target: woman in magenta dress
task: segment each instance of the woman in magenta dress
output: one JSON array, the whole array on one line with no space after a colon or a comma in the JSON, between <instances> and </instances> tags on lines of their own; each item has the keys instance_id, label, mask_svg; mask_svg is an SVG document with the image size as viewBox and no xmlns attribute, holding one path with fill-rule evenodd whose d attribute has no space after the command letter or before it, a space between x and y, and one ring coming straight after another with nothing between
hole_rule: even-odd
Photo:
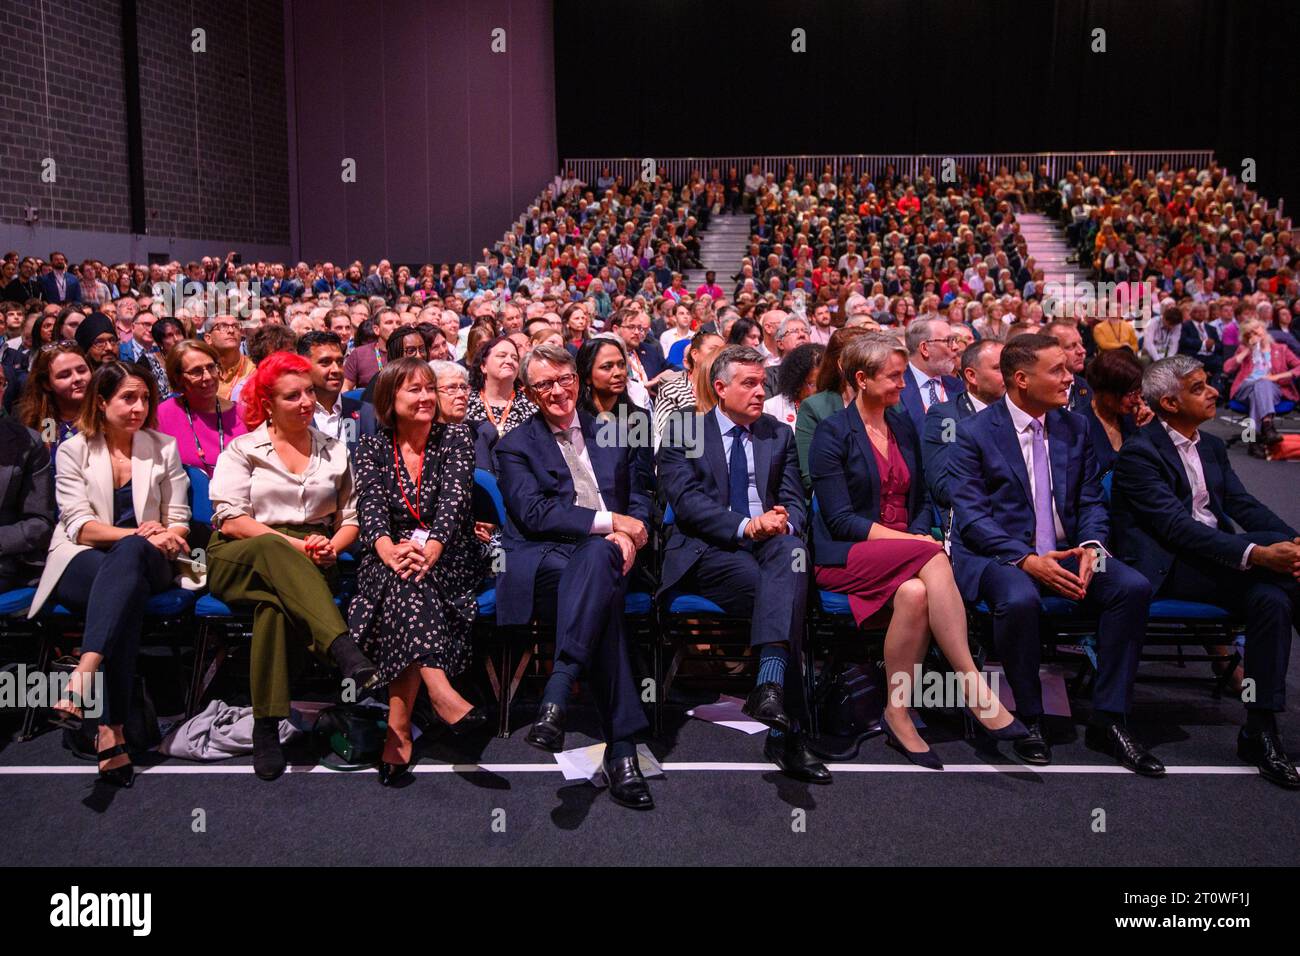
<instances>
[{"instance_id":1,"label":"woman in magenta dress","mask_svg":"<svg viewBox=\"0 0 1300 956\"><path fill-rule=\"evenodd\" d=\"M185 340L176 344L166 358L166 370L175 395L158 406L158 430L176 439L182 466L200 468L211 478L218 457L235 437L246 433L247 429L233 403L221 399L218 394L221 367L216 351L204 341Z\"/></svg>"},{"instance_id":2,"label":"woman in magenta dress","mask_svg":"<svg viewBox=\"0 0 1300 956\"><path fill-rule=\"evenodd\" d=\"M977 670L969 650L965 609L942 546L931 537L932 511L921 469L920 440L908 414L898 404L908 360L906 348L892 334L870 333L853 339L841 355L844 377L859 389L854 403L819 424L810 449L809 469L817 505L812 531L816 582L820 588L848 595L850 607L859 626L890 606L884 651L889 690L881 726L889 742L917 764L941 770L942 764L921 738L910 718L914 666L922 661L931 636L975 700L967 702L974 717L998 740L1025 736L1025 729L998 701Z\"/></svg>"}]
</instances>

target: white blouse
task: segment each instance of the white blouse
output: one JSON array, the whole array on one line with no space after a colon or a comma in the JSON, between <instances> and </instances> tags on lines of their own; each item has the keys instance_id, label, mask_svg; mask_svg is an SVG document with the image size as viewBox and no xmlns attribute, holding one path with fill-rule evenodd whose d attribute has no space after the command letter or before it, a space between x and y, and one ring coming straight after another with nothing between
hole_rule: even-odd
<instances>
[{"instance_id":1,"label":"white blouse","mask_svg":"<svg viewBox=\"0 0 1300 956\"><path fill-rule=\"evenodd\" d=\"M337 529L347 525L358 525L355 493L345 444L309 426L312 443L309 464L302 475L293 474L276 453L267 427L264 423L255 430L232 440L218 458L209 491L213 509L213 526L218 529L228 519L246 515L268 526L285 525L297 526L321 524Z\"/></svg>"}]
</instances>

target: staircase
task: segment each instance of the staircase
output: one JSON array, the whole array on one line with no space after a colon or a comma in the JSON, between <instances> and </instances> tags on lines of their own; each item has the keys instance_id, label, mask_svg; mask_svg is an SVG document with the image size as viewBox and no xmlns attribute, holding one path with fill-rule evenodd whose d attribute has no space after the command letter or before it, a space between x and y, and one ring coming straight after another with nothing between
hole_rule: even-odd
<instances>
[{"instance_id":1,"label":"staircase","mask_svg":"<svg viewBox=\"0 0 1300 956\"><path fill-rule=\"evenodd\" d=\"M684 274L684 285L693 292L704 280L706 271L712 270L716 272L716 283L729 297L734 286L731 278L739 269L741 260L747 252L750 235L750 218L748 214L736 214L725 213L710 216L708 228L700 233L700 259L703 268L687 270Z\"/></svg>"},{"instance_id":2,"label":"staircase","mask_svg":"<svg viewBox=\"0 0 1300 956\"><path fill-rule=\"evenodd\" d=\"M1064 231L1056 221L1040 213L1025 212L1017 215L1016 220L1027 243L1029 255L1033 257L1037 266L1044 271L1045 283L1067 292L1072 284L1077 288L1075 294L1066 298L1082 298L1092 286L1088 285L1079 290L1078 285L1089 281L1088 271L1066 260L1072 251L1067 243Z\"/></svg>"}]
</instances>

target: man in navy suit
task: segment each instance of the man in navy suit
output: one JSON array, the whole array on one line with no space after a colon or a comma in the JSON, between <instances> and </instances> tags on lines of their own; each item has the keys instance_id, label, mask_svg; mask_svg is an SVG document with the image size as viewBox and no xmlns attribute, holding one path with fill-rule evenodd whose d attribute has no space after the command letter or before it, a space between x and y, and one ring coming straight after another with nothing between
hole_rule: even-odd
<instances>
[{"instance_id":1,"label":"man in navy suit","mask_svg":"<svg viewBox=\"0 0 1300 956\"><path fill-rule=\"evenodd\" d=\"M1042 330L1044 334L1052 336L1066 353L1067 366L1072 373L1073 381L1066 406L1067 410L1086 415L1093 415L1092 398L1092 390L1086 379L1082 374L1087 360L1087 354L1078 325L1073 320L1061 318L1047 323Z\"/></svg>"},{"instance_id":2,"label":"man in navy suit","mask_svg":"<svg viewBox=\"0 0 1300 956\"><path fill-rule=\"evenodd\" d=\"M948 489L947 464L948 454L955 440L957 424L1003 398L1006 390L1000 367L1000 359L1004 342L994 339L983 339L968 346L960 356L960 373L965 389L948 401L932 406L925 416L922 438L923 471L933 504L942 510L945 533L950 522L951 501Z\"/></svg>"},{"instance_id":3,"label":"man in navy suit","mask_svg":"<svg viewBox=\"0 0 1300 956\"><path fill-rule=\"evenodd\" d=\"M1178 354L1193 357L1200 361L1212 381L1222 373L1224 361L1223 347L1218 330L1208 322L1208 307L1203 303L1197 302L1190 307L1187 320L1183 323L1180 334L1178 349Z\"/></svg>"},{"instance_id":4,"label":"man in navy suit","mask_svg":"<svg viewBox=\"0 0 1300 956\"><path fill-rule=\"evenodd\" d=\"M610 329L622 338L629 353L629 375L643 386L652 396L665 377L676 377L680 374L670 368L657 341L647 338L651 322L644 311L626 306L615 311L609 318Z\"/></svg>"},{"instance_id":5,"label":"man in navy suit","mask_svg":"<svg viewBox=\"0 0 1300 956\"><path fill-rule=\"evenodd\" d=\"M64 304L80 302L81 296L79 279L67 269L67 257L60 251L51 252L50 261L53 270L39 279L42 297L46 303Z\"/></svg>"},{"instance_id":6,"label":"man in navy suit","mask_svg":"<svg viewBox=\"0 0 1300 956\"><path fill-rule=\"evenodd\" d=\"M521 374L539 413L507 434L496 446L500 487L509 518L503 536L505 566L497 585L497 624L503 627L527 625L534 620L555 621L556 649L554 669L544 691L538 717L525 739L529 744L554 753L563 749L565 710L579 676L591 683L607 744L604 767L611 795L620 805L649 810L654 802L638 766L634 736L648 726L628 659L623 610L627 576L646 541L651 499L642 482L649 469L636 458L649 450L598 441L596 419L577 409L578 381L574 359L564 347L542 345L525 356Z\"/></svg>"},{"instance_id":7,"label":"man in navy suit","mask_svg":"<svg viewBox=\"0 0 1300 956\"><path fill-rule=\"evenodd\" d=\"M917 317L908 327L906 333L909 362L905 374L905 386L900 400L911 417L918 433L923 433L925 415L931 406L945 402L955 397L962 389L962 382L952 374L956 366L958 340L952 333L950 325L936 314Z\"/></svg>"},{"instance_id":8,"label":"man in navy suit","mask_svg":"<svg viewBox=\"0 0 1300 956\"><path fill-rule=\"evenodd\" d=\"M1300 775L1282 746L1274 715L1285 706L1285 686L1293 628L1300 623L1300 543L1296 530L1247 492L1230 464L1224 441L1198 428L1215 417L1216 393L1198 359L1180 355L1157 361L1143 373L1143 396L1158 417L1123 444L1116 466L1112 495L1113 551L1147 577L1156 597L1212 603L1244 616L1246 624L1245 674L1255 690L1246 702L1246 724L1238 736L1239 757L1258 766L1263 777L1287 789L1300 789Z\"/></svg>"},{"instance_id":9,"label":"man in navy suit","mask_svg":"<svg viewBox=\"0 0 1300 956\"><path fill-rule=\"evenodd\" d=\"M719 404L701 418L693 447L686 443L687 429L672 429L659 454L659 477L675 519L666 542L659 594L670 599L675 592L696 594L720 606L726 614L751 618L751 645L758 649L759 681L743 707L746 714L771 728L764 752L784 773L806 782L829 783L831 773L806 752L797 721L806 715L801 647L808 585L808 555L801 536L806 526L806 511L792 429L763 412L764 356L754 348L729 345L715 357L709 374Z\"/></svg>"},{"instance_id":10,"label":"man in navy suit","mask_svg":"<svg viewBox=\"0 0 1300 956\"><path fill-rule=\"evenodd\" d=\"M1041 594L1079 602L1098 617L1097 679L1086 743L1142 775L1162 776L1164 765L1129 733L1125 724L1149 610L1151 587L1146 578L1104 551L1109 525L1087 420L1064 409L1073 379L1064 351L1053 337L1030 333L1008 340L999 359L1007 391L1005 398L957 425L957 440L948 458L948 485L953 506L952 559L957 584L967 602L985 601L993 616L994 641L1015 698L1017 714L1032 732L1012 746L1027 763L1050 764L1051 749L1042 731L1041 651L1039 629Z\"/></svg>"}]
</instances>

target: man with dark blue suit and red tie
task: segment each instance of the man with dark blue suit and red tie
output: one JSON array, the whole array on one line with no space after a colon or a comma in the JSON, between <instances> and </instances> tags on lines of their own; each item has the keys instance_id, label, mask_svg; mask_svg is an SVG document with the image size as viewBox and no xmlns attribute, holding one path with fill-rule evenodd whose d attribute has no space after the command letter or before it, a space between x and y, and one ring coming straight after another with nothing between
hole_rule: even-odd
<instances>
[{"instance_id":1,"label":"man with dark blue suit and red tie","mask_svg":"<svg viewBox=\"0 0 1300 956\"><path fill-rule=\"evenodd\" d=\"M1178 355L1157 361L1143 373L1143 397L1158 417L1125 442L1117 460L1112 492L1113 550L1148 578L1157 597L1209 603L1230 609L1245 618L1245 674L1255 692L1245 695L1246 723L1237 738L1239 757L1256 765L1265 779L1287 789L1300 789L1300 774L1282 746L1275 715L1285 707L1286 680L1293 630L1300 621L1300 540L1297 531L1249 493L1232 468L1224 441L1198 428L1215 417L1217 395L1197 357Z\"/></svg>"},{"instance_id":2,"label":"man with dark blue suit and red tie","mask_svg":"<svg viewBox=\"0 0 1300 956\"><path fill-rule=\"evenodd\" d=\"M541 345L525 356L521 371L529 397L540 412L508 433L496 446L499 483L509 519L503 533L504 567L497 584L497 624L504 627L554 621L556 637L555 663L536 720L525 739L531 745L554 753L563 749L565 711L578 678L588 682L599 708L606 748L604 771L614 801L636 809L651 809L654 803L637 761L635 736L648 726L630 666L623 613L627 576L647 536L651 497L642 485L650 468L636 458L649 450L599 441L596 419L577 409L578 381L574 359L563 346Z\"/></svg>"},{"instance_id":3,"label":"man with dark blue suit and red tie","mask_svg":"<svg viewBox=\"0 0 1300 956\"><path fill-rule=\"evenodd\" d=\"M1126 720L1151 598L1150 581L1105 551L1109 525L1087 419L1064 410L1073 378L1065 352L1051 335L1024 334L1007 341L999 361L1007 391L1005 398L957 425L956 442L948 459L948 484L953 506L952 563L959 588L967 602L984 601L993 617L994 643L1014 695L1018 716L1032 732L1012 746L1027 763L1050 764L1051 750L1042 728L1040 595L1054 596L1077 602L1097 618L1097 677L1086 744L1147 777L1164 775L1164 765L1127 731Z\"/></svg>"},{"instance_id":4,"label":"man with dark blue suit and red tie","mask_svg":"<svg viewBox=\"0 0 1300 956\"><path fill-rule=\"evenodd\" d=\"M763 753L787 775L810 783L830 783L830 772L806 752L799 724L808 710L803 689L802 643L810 561L802 537L807 521L793 430L764 412L764 356L754 348L730 345L714 357L709 376L719 404L693 429L672 429L659 454L659 478L675 518L666 544L659 593L669 601L676 592L697 594L721 607L726 614L751 618L751 645L758 650L759 672L756 686L744 705L745 714L771 728Z\"/></svg>"},{"instance_id":5,"label":"man with dark blue suit and red tie","mask_svg":"<svg viewBox=\"0 0 1300 956\"><path fill-rule=\"evenodd\" d=\"M963 388L961 380L952 374L957 364L959 341L952 333L949 323L936 315L921 315L907 326L906 338L909 360L904 379L904 388L900 400L911 418L918 434L923 433L925 416L931 406L952 400Z\"/></svg>"}]
</instances>

